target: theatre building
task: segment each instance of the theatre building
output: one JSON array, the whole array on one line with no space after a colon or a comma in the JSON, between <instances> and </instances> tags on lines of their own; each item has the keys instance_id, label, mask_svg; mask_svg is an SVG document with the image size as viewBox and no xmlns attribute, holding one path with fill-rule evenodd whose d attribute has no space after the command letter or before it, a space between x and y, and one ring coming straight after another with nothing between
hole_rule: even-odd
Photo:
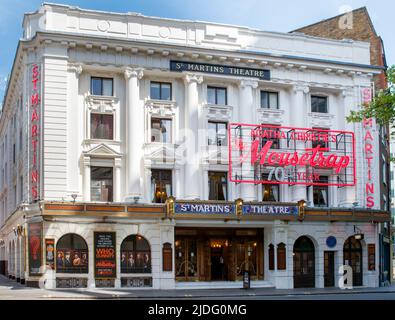
<instances>
[{"instance_id":1,"label":"theatre building","mask_svg":"<svg viewBox=\"0 0 395 320\"><path fill-rule=\"evenodd\" d=\"M0 273L29 286L52 288L220 288L241 287L244 272L249 271L252 287L296 288L301 287L337 287L343 284L341 267L346 271L346 285L379 287L379 225L390 221L390 214L382 205L380 194L379 128L374 119L367 119L362 123L348 123L345 118L353 110L357 110L374 95L373 79L383 68L371 64L369 42L325 39L301 34L268 32L231 25L150 17L135 13L124 14L92 11L64 5L44 4L35 12L24 15L24 32L18 46L1 114L0 129Z\"/></svg>"}]
</instances>

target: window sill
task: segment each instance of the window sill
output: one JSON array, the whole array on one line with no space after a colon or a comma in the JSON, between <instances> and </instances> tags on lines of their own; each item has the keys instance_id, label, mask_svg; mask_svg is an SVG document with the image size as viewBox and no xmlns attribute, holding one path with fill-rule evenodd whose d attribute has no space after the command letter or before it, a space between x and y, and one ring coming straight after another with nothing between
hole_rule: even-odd
<instances>
[{"instance_id":1,"label":"window sill","mask_svg":"<svg viewBox=\"0 0 395 320\"><path fill-rule=\"evenodd\" d=\"M88 95L87 98L88 100L95 101L100 101L117 102L118 100L119 99L114 96L94 95L93 95Z\"/></svg>"},{"instance_id":2,"label":"window sill","mask_svg":"<svg viewBox=\"0 0 395 320\"><path fill-rule=\"evenodd\" d=\"M145 102L146 105L159 105L172 106L176 106L176 101L174 100L169 100L151 99L147 99Z\"/></svg>"},{"instance_id":3,"label":"window sill","mask_svg":"<svg viewBox=\"0 0 395 320\"><path fill-rule=\"evenodd\" d=\"M309 116L313 118L328 119L333 119L335 116L333 114L327 113L311 112L309 112L308 115Z\"/></svg>"}]
</instances>

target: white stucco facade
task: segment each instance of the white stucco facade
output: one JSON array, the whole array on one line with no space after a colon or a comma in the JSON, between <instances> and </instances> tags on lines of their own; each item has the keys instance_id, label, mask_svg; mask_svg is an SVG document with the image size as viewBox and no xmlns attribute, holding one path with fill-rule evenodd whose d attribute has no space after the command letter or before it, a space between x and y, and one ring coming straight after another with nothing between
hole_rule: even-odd
<instances>
[{"instance_id":1,"label":"white stucco facade","mask_svg":"<svg viewBox=\"0 0 395 320\"><path fill-rule=\"evenodd\" d=\"M367 170L364 155L364 132L361 124L348 123L345 118L351 111L360 109L362 89L372 87L372 77L381 71L370 65L369 44L350 40L336 41L311 37L300 34L270 33L244 27L192 21L147 17L137 13L120 14L91 11L68 6L44 4L37 12L25 15L23 37L19 45L0 121L1 156L0 211L0 260L7 261L7 273L15 278L34 281L45 280L45 287L56 288L56 278L72 277L44 267L42 277L29 277L25 233L18 235L13 229L36 220L43 222L43 237L58 241L63 235L71 233L81 236L89 247L89 273L71 276L87 279L87 287L95 287L93 244L93 231L116 231L116 261L120 260L120 245L128 235L139 234L150 243L152 272L147 274L134 274L129 277L152 277L152 288L165 289L177 287L174 258L172 272L162 272L162 248L165 243L175 244L176 227L225 228L264 228L263 248L280 243L286 244L286 270L269 270L266 248L263 257L263 279L255 285L293 288L293 245L300 236L310 237L315 246L315 287L324 287L324 251L335 251L336 286L338 286L338 267L343 264L343 246L345 241L356 233L356 228L365 235L362 244L363 286L378 287L378 223L367 221L280 221L242 221L238 224L226 223L222 220L192 220L152 218L133 218L129 216L86 216L78 214L40 218L45 203L93 204L91 192L91 167L108 167L113 169L113 203L122 205L137 202L142 205L152 203L152 169L172 170L172 194L176 199L209 201L208 172L228 172L227 145L220 150L207 145L208 121L277 125L304 128L321 128L350 131L355 133L357 184L352 187L328 187L328 207L332 210L366 209L366 188ZM32 64L40 65L42 92L40 160L40 202L32 204L29 165L30 144L29 119L29 69ZM171 60L271 70L270 80L197 72L172 72L169 67ZM228 183L227 200L262 201L262 185ZM113 140L91 138L91 113L109 114L113 116ZM312 190L302 186L281 185L279 189L281 202L293 204L304 198L314 208ZM171 119L171 141L165 143L151 142L151 118ZM91 77L113 78L113 96L91 95ZM155 100L150 95L150 85L152 81L171 83L171 100ZM226 88L227 104L221 105L208 103L207 90L209 86ZM279 109L265 109L260 107L260 94L263 90L278 92ZM311 112L311 95L328 97L328 113ZM367 243L376 245L376 270L367 270ZM380 167L377 160L372 159L371 179L378 185ZM376 190L372 210L380 210L380 193ZM326 246L327 236L336 236L337 244L332 249ZM121 287L121 271L119 262L114 287ZM378 129L374 126L372 131L377 146L379 137Z\"/></svg>"}]
</instances>

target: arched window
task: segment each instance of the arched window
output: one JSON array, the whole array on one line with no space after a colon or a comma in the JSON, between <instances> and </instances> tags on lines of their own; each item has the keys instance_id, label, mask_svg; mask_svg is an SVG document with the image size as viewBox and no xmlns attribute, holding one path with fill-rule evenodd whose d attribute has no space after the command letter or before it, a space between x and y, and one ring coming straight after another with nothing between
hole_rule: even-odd
<instances>
[{"instance_id":1,"label":"arched window","mask_svg":"<svg viewBox=\"0 0 395 320\"><path fill-rule=\"evenodd\" d=\"M269 270L274 270L274 246L275 245L271 244L270 243L268 251L269 261Z\"/></svg>"},{"instance_id":2,"label":"arched window","mask_svg":"<svg viewBox=\"0 0 395 320\"><path fill-rule=\"evenodd\" d=\"M66 234L58 240L56 248L56 273L88 273L88 247L85 241L81 236L74 234Z\"/></svg>"},{"instance_id":3,"label":"arched window","mask_svg":"<svg viewBox=\"0 0 395 320\"><path fill-rule=\"evenodd\" d=\"M284 243L281 243L277 245L277 270L285 270L286 268L286 247Z\"/></svg>"},{"instance_id":4,"label":"arched window","mask_svg":"<svg viewBox=\"0 0 395 320\"><path fill-rule=\"evenodd\" d=\"M121 257L120 255L121 263L121 273L151 273L151 258L150 245L146 239L139 235L130 235L122 242L121 247Z\"/></svg>"}]
</instances>

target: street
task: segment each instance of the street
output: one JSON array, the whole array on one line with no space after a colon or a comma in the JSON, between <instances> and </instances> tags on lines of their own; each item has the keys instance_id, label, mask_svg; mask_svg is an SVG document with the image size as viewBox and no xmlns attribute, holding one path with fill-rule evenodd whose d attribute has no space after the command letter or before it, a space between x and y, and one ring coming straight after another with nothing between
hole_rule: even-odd
<instances>
[{"instance_id":1,"label":"street","mask_svg":"<svg viewBox=\"0 0 395 320\"><path fill-rule=\"evenodd\" d=\"M28 288L4 277L0 276L0 300L80 300L103 299L131 300L138 299L161 300L251 300L395 300L395 286L375 288L357 288L350 290L341 290L337 288L319 289L304 289L282 290L268 288L243 290L244 289L213 289L205 290L201 289L197 290L150 290L142 289L138 290L124 289L64 289L50 290L34 288Z\"/></svg>"}]
</instances>

